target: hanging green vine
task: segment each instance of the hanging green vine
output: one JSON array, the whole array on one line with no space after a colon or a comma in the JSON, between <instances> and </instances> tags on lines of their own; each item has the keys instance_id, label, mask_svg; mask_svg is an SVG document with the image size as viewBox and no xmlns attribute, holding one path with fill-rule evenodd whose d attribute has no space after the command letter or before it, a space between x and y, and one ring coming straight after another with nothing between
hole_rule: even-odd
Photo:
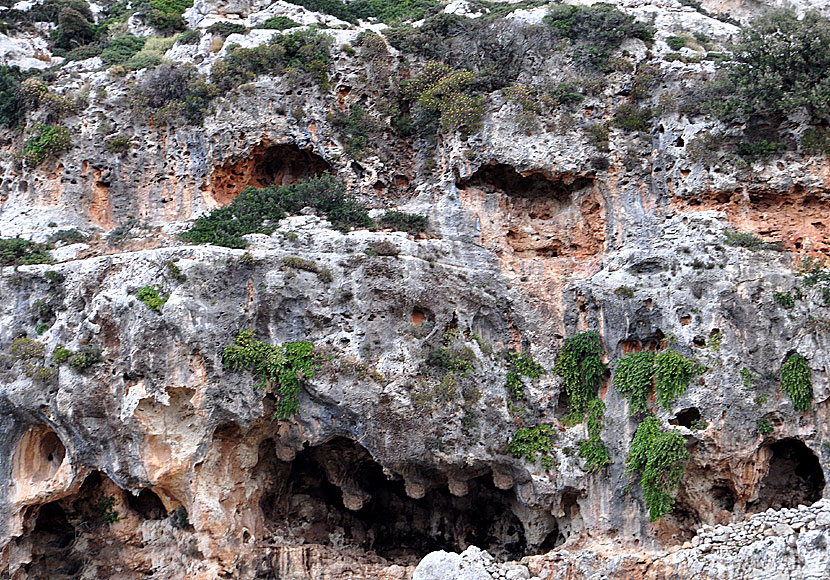
<instances>
[{"instance_id":1,"label":"hanging green vine","mask_svg":"<svg viewBox=\"0 0 830 580\"><path fill-rule=\"evenodd\" d=\"M782 366L780 371L781 377L781 388L792 400L794 409L798 411L809 411L811 408L811 400L813 396L811 378L811 371L805 357L797 353L795 353L788 357Z\"/></svg>"},{"instance_id":2,"label":"hanging green vine","mask_svg":"<svg viewBox=\"0 0 830 580\"><path fill-rule=\"evenodd\" d=\"M675 399L684 394L697 369L697 363L693 360L685 357L676 351L668 349L657 354L654 358L654 375L655 391L658 403L668 410Z\"/></svg>"},{"instance_id":3,"label":"hanging green vine","mask_svg":"<svg viewBox=\"0 0 830 580\"><path fill-rule=\"evenodd\" d=\"M615 372L613 384L620 393L629 401L630 415L646 411L648 398L654 379L654 353L645 351L626 354L618 363Z\"/></svg>"},{"instance_id":4,"label":"hanging green vine","mask_svg":"<svg viewBox=\"0 0 830 580\"><path fill-rule=\"evenodd\" d=\"M656 521L666 514L671 512L679 483L685 471L684 463L688 460L689 454L685 446L685 440L681 434L673 431L663 432L656 417L650 415L639 424L626 459L626 471L634 480L638 479L642 489L650 521Z\"/></svg>"},{"instance_id":5,"label":"hanging green vine","mask_svg":"<svg viewBox=\"0 0 830 580\"><path fill-rule=\"evenodd\" d=\"M595 330L574 335L566 340L555 362L554 371L558 376L563 377L565 390L569 398L569 415L572 420L581 421L587 411L589 402L597 396L603 375L608 367L601 361L602 349L599 335Z\"/></svg>"},{"instance_id":6,"label":"hanging green vine","mask_svg":"<svg viewBox=\"0 0 830 580\"><path fill-rule=\"evenodd\" d=\"M588 412L587 425L589 436L587 440L580 441L578 455L586 460L590 472L595 472L602 469L611 462L609 450L600 437L600 433L604 426L604 415L606 407L604 402L598 398L594 398L588 404Z\"/></svg>"},{"instance_id":7,"label":"hanging green vine","mask_svg":"<svg viewBox=\"0 0 830 580\"><path fill-rule=\"evenodd\" d=\"M298 397L302 381L312 377L317 367L313 353L313 345L309 342L303 341L289 342L282 345L272 345L256 339L252 330L241 330L235 339L235 343L224 348L222 354L223 365L232 372L243 370L251 371L257 381L257 388L261 388L277 396L277 407L274 418L285 419L299 412Z\"/></svg>"},{"instance_id":8,"label":"hanging green vine","mask_svg":"<svg viewBox=\"0 0 830 580\"><path fill-rule=\"evenodd\" d=\"M550 470L553 466L553 459L550 454L554 432L552 428L544 423L535 427L523 428L516 431L508 447L509 452L515 457L533 463L537 460L537 453L540 457L542 466L545 470Z\"/></svg>"}]
</instances>

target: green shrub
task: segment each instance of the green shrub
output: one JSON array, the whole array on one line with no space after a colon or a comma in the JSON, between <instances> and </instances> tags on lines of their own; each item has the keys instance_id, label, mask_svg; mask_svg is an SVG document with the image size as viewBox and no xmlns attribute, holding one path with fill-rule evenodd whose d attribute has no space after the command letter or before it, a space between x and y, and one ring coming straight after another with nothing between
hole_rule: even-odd
<instances>
[{"instance_id":1,"label":"green shrub","mask_svg":"<svg viewBox=\"0 0 830 580\"><path fill-rule=\"evenodd\" d=\"M597 150L606 152L609 151L609 128L603 124L598 123L594 123L584 128L588 143L596 148Z\"/></svg>"},{"instance_id":2,"label":"green shrub","mask_svg":"<svg viewBox=\"0 0 830 580\"><path fill-rule=\"evenodd\" d=\"M27 163L34 167L40 164L49 158L56 157L61 153L69 149L72 145L69 130L61 126L53 125L36 125L37 134L27 140L24 151L24 157Z\"/></svg>"},{"instance_id":3,"label":"green shrub","mask_svg":"<svg viewBox=\"0 0 830 580\"><path fill-rule=\"evenodd\" d=\"M618 48L626 38L638 38L645 41L653 40L654 30L646 24L635 22L632 17L621 12L612 5L602 3L598 3L589 7L581 6L553 5L544 20L564 37L576 43L573 61L582 66L604 72L609 69L609 58L612 52Z\"/></svg>"},{"instance_id":4,"label":"green shrub","mask_svg":"<svg viewBox=\"0 0 830 580\"><path fill-rule=\"evenodd\" d=\"M718 79L710 85L710 96L703 109L727 121L754 115L764 117L786 116L804 107L813 118L830 119L830 84L827 79L830 68L830 22L816 11L807 11L801 19L792 8L770 10L742 29L740 38L732 49L733 61L724 67Z\"/></svg>"},{"instance_id":5,"label":"green shrub","mask_svg":"<svg viewBox=\"0 0 830 580\"><path fill-rule=\"evenodd\" d=\"M519 429L514 435L508 447L509 452L515 457L534 464L537 460L537 455L541 460L542 467L546 470L550 470L553 466L553 459L551 455L553 438L555 433L551 427L545 424L534 427Z\"/></svg>"},{"instance_id":6,"label":"green shrub","mask_svg":"<svg viewBox=\"0 0 830 580\"><path fill-rule=\"evenodd\" d=\"M58 345L55 350L53 354L53 359L56 364L61 364L69 360L73 355L73 351L62 346L63 345Z\"/></svg>"},{"instance_id":7,"label":"green shrub","mask_svg":"<svg viewBox=\"0 0 830 580\"><path fill-rule=\"evenodd\" d=\"M246 26L236 23L221 21L213 24L207 28L207 32L218 36L225 39L232 34L246 34L250 31Z\"/></svg>"},{"instance_id":8,"label":"green shrub","mask_svg":"<svg viewBox=\"0 0 830 580\"><path fill-rule=\"evenodd\" d=\"M757 421L757 430L759 434L764 435L768 435L773 433L774 429L773 425L767 418L762 418Z\"/></svg>"},{"instance_id":9,"label":"green shrub","mask_svg":"<svg viewBox=\"0 0 830 580\"><path fill-rule=\"evenodd\" d=\"M801 137L801 145L803 150L806 154L815 155L821 154L826 155L830 154L830 131L824 128L818 128L810 127L804 131Z\"/></svg>"},{"instance_id":10,"label":"green shrub","mask_svg":"<svg viewBox=\"0 0 830 580\"><path fill-rule=\"evenodd\" d=\"M20 87L21 75L19 68L0 65L0 126L15 127L22 119L25 111L21 101Z\"/></svg>"},{"instance_id":11,"label":"green shrub","mask_svg":"<svg viewBox=\"0 0 830 580\"><path fill-rule=\"evenodd\" d=\"M569 414L572 419L581 421L589 406L590 401L596 397L602 381L602 377L607 370L607 366L602 362L601 357L603 353L599 335L595 330L574 335L566 340L555 362L554 371L556 375L562 377L565 390L569 398Z\"/></svg>"},{"instance_id":12,"label":"green shrub","mask_svg":"<svg viewBox=\"0 0 830 580\"><path fill-rule=\"evenodd\" d=\"M668 410L675 399L683 395L687 388L691 379L697 371L697 363L693 360L686 358L676 351L668 349L657 354L654 358L654 376L655 392L658 403Z\"/></svg>"},{"instance_id":13,"label":"green shrub","mask_svg":"<svg viewBox=\"0 0 830 580\"><path fill-rule=\"evenodd\" d=\"M114 508L115 502L115 498L112 496L103 496L99 502L95 505L95 509L99 517L105 522L109 524L115 523L125 518L127 516L120 516L118 511Z\"/></svg>"},{"instance_id":14,"label":"green shrub","mask_svg":"<svg viewBox=\"0 0 830 580\"><path fill-rule=\"evenodd\" d=\"M376 18L385 23L403 20L418 20L424 17L426 9L437 5L436 0L356 0L346 3L336 0L297 0L293 2L310 10L334 16L339 19L354 24L360 19L366 20L372 18Z\"/></svg>"},{"instance_id":15,"label":"green shrub","mask_svg":"<svg viewBox=\"0 0 830 580\"><path fill-rule=\"evenodd\" d=\"M194 66L187 65L177 66L163 65L148 72L134 94L136 113L140 114L149 108L156 122L161 125L176 125L187 124L200 125L210 108L211 102L217 93L216 88L208 84L204 76L198 73Z\"/></svg>"},{"instance_id":16,"label":"green shrub","mask_svg":"<svg viewBox=\"0 0 830 580\"><path fill-rule=\"evenodd\" d=\"M626 398L629 403L630 414L647 411L648 398L654 379L654 353L645 351L626 354L618 363L614 375L614 387Z\"/></svg>"},{"instance_id":17,"label":"green shrub","mask_svg":"<svg viewBox=\"0 0 830 580\"><path fill-rule=\"evenodd\" d=\"M762 249L765 245L764 241L759 237L754 234L750 233L731 231L726 231L724 234L724 241L727 245L746 248L752 250Z\"/></svg>"},{"instance_id":18,"label":"green shrub","mask_svg":"<svg viewBox=\"0 0 830 580\"><path fill-rule=\"evenodd\" d=\"M466 133L474 133L480 127L484 109L483 98L474 92L475 76L471 71L454 71L444 63L428 62L418 76L403 83L402 89L405 97L414 102L420 114L422 123L426 129L432 129L437 123L445 131L461 130Z\"/></svg>"},{"instance_id":19,"label":"green shrub","mask_svg":"<svg viewBox=\"0 0 830 580\"><path fill-rule=\"evenodd\" d=\"M377 125L362 106L353 104L348 113L338 113L332 117L333 125L338 129L345 144L344 148L347 155L356 159L361 159L367 154L372 135L378 131Z\"/></svg>"},{"instance_id":20,"label":"green shrub","mask_svg":"<svg viewBox=\"0 0 830 580\"><path fill-rule=\"evenodd\" d=\"M767 158L784 150L785 146L783 144L772 141L768 141L765 139L759 139L752 142L739 142L736 148L736 153L741 157L748 161Z\"/></svg>"},{"instance_id":21,"label":"green shrub","mask_svg":"<svg viewBox=\"0 0 830 580\"><path fill-rule=\"evenodd\" d=\"M384 213L377 221L377 225L382 228L390 228L399 231L404 231L413 235L427 231L429 223L429 218L425 216L392 210Z\"/></svg>"},{"instance_id":22,"label":"green shrub","mask_svg":"<svg viewBox=\"0 0 830 580\"><path fill-rule=\"evenodd\" d=\"M258 26L258 28L268 29L285 30L301 26L302 25L284 16L274 16L265 21L264 23Z\"/></svg>"},{"instance_id":23,"label":"green shrub","mask_svg":"<svg viewBox=\"0 0 830 580\"><path fill-rule=\"evenodd\" d=\"M626 458L626 471L632 477L640 481L650 521L657 521L664 515L672 511L676 491L685 471L684 464L689 457L683 436L677 432L663 432L656 417L650 414L638 427Z\"/></svg>"},{"instance_id":24,"label":"green shrub","mask_svg":"<svg viewBox=\"0 0 830 580\"><path fill-rule=\"evenodd\" d=\"M118 246L128 239L134 236L135 230L140 228L147 229L146 225L141 223L137 218L130 218L127 221L111 230L107 237L107 243L112 246Z\"/></svg>"},{"instance_id":25,"label":"green shrub","mask_svg":"<svg viewBox=\"0 0 830 580\"><path fill-rule=\"evenodd\" d=\"M193 0L139 0L133 3L133 8L139 10L144 14L147 24L160 31L165 32L172 32L185 30L187 25L182 15L186 9L190 8L193 4Z\"/></svg>"},{"instance_id":26,"label":"green shrub","mask_svg":"<svg viewBox=\"0 0 830 580\"><path fill-rule=\"evenodd\" d=\"M637 107L629 103L624 103L617 107L611 122L613 126L630 131L648 131L651 126L650 120L655 116L651 108L643 107Z\"/></svg>"},{"instance_id":27,"label":"green shrub","mask_svg":"<svg viewBox=\"0 0 830 580\"><path fill-rule=\"evenodd\" d=\"M426 365L447 371L457 371L465 373L473 369L476 358L472 350L467 347L461 347L455 344L448 344L437 348L431 349L427 354L425 361Z\"/></svg>"},{"instance_id":28,"label":"green shrub","mask_svg":"<svg viewBox=\"0 0 830 580\"><path fill-rule=\"evenodd\" d=\"M262 74L280 74L287 69L308 73L321 87L328 87L328 72L331 60L330 48L334 38L313 29L308 29L275 36L269 43L251 49L234 47L228 52L224 59L213 66L211 73L211 81L217 86L220 93L224 93L252 80Z\"/></svg>"},{"instance_id":29,"label":"green shrub","mask_svg":"<svg viewBox=\"0 0 830 580\"><path fill-rule=\"evenodd\" d=\"M96 364L100 363L103 359L101 349L97 347L89 345L82 345L72 357L71 366L77 370L82 372Z\"/></svg>"},{"instance_id":30,"label":"green shrub","mask_svg":"<svg viewBox=\"0 0 830 580\"><path fill-rule=\"evenodd\" d=\"M255 386L277 396L277 407L274 418L286 419L299 412L299 401L298 396L303 382L313 377L315 371L318 367L313 351L313 344L305 341L290 342L279 345L273 345L257 340L252 330L241 330L233 343L222 350L222 359L224 367L233 372L248 370L252 372L257 382Z\"/></svg>"},{"instance_id":31,"label":"green shrub","mask_svg":"<svg viewBox=\"0 0 830 580\"><path fill-rule=\"evenodd\" d=\"M104 63L112 65L117 64L121 64L129 59L143 48L145 43L145 39L130 34L117 36L110 40L107 48L102 51L100 55Z\"/></svg>"},{"instance_id":32,"label":"green shrub","mask_svg":"<svg viewBox=\"0 0 830 580\"><path fill-rule=\"evenodd\" d=\"M161 295L157 289L149 286L144 286L137 291L136 296L138 300L144 303L152 310L159 311L164 304L168 299L168 297Z\"/></svg>"},{"instance_id":33,"label":"green shrub","mask_svg":"<svg viewBox=\"0 0 830 580\"><path fill-rule=\"evenodd\" d=\"M112 153L123 153L128 151L132 148L132 143L130 137L126 135L116 135L107 138L104 142L105 148Z\"/></svg>"},{"instance_id":34,"label":"green shrub","mask_svg":"<svg viewBox=\"0 0 830 580\"><path fill-rule=\"evenodd\" d=\"M606 446L600 437L600 433L603 429L604 415L606 407L604 402L598 398L593 398L588 405L588 412L587 425L589 436L587 440L580 441L578 455L586 460L589 472L598 472L611 463L610 453Z\"/></svg>"},{"instance_id":35,"label":"green shrub","mask_svg":"<svg viewBox=\"0 0 830 580\"><path fill-rule=\"evenodd\" d=\"M45 347L41 342L24 337L19 337L12 342L9 352L13 358L22 362L22 368L24 372L28 377L38 381L44 381L54 376L55 370L41 364L45 355Z\"/></svg>"},{"instance_id":36,"label":"green shrub","mask_svg":"<svg viewBox=\"0 0 830 580\"><path fill-rule=\"evenodd\" d=\"M685 38L680 36L670 36L665 40L671 50L677 51L686 46L686 42L687 42Z\"/></svg>"},{"instance_id":37,"label":"green shrub","mask_svg":"<svg viewBox=\"0 0 830 580\"><path fill-rule=\"evenodd\" d=\"M49 246L18 238L11 238L9 239L0 239L0 266L20 265L52 263L53 259L49 253Z\"/></svg>"},{"instance_id":38,"label":"green shrub","mask_svg":"<svg viewBox=\"0 0 830 580\"><path fill-rule=\"evenodd\" d=\"M199 217L188 232L182 233L182 239L194 243L207 243L235 248L244 248L247 244L241 236L252 233L272 233L276 227L276 222L289 213L297 213L303 208L309 206L326 214L336 230L346 231L351 227L370 227L372 223L364 207L345 194L345 183L328 174L285 186L274 185L263 188L248 187L226 207L213 210L208 216Z\"/></svg>"},{"instance_id":39,"label":"green shrub","mask_svg":"<svg viewBox=\"0 0 830 580\"><path fill-rule=\"evenodd\" d=\"M198 44L201 38L202 34L201 30L195 29L188 29L183 32L177 37L176 42L183 45L193 45Z\"/></svg>"},{"instance_id":40,"label":"green shrub","mask_svg":"<svg viewBox=\"0 0 830 580\"><path fill-rule=\"evenodd\" d=\"M813 395L811 377L811 371L805 357L797 353L795 353L788 357L781 368L781 389L789 396L792 401L794 409L798 411L809 411L811 408L811 402Z\"/></svg>"},{"instance_id":41,"label":"green shrub","mask_svg":"<svg viewBox=\"0 0 830 580\"><path fill-rule=\"evenodd\" d=\"M87 236L82 233L77 229L73 228L74 229L60 230L51 235L48 239L48 244L55 244L59 243L64 244L68 244L81 243L87 241Z\"/></svg>"},{"instance_id":42,"label":"green shrub","mask_svg":"<svg viewBox=\"0 0 830 580\"><path fill-rule=\"evenodd\" d=\"M774 301L784 308L787 309L792 309L795 305L795 299L790 293L778 292L774 292L773 297Z\"/></svg>"},{"instance_id":43,"label":"green shrub","mask_svg":"<svg viewBox=\"0 0 830 580\"><path fill-rule=\"evenodd\" d=\"M98 31L94 23L94 17L86 2L81 2L62 7L59 13L57 29L52 34L53 46L57 53L70 50L93 42L97 39Z\"/></svg>"}]
</instances>

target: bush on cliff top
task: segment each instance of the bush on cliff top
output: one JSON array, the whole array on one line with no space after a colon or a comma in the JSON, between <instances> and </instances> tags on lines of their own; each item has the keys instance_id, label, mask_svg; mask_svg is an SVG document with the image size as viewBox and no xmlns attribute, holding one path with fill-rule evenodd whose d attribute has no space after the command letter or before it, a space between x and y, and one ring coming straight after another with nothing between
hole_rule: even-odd
<instances>
[{"instance_id":1,"label":"bush on cliff top","mask_svg":"<svg viewBox=\"0 0 830 580\"><path fill-rule=\"evenodd\" d=\"M830 120L830 21L815 11L807 11L800 20L793 8L775 9L755 20L751 25L743 28L739 39L733 48L733 60L725 65L718 78L709 88L710 93L700 106L701 111L729 121L751 116L773 117L789 115L804 107L814 119Z\"/></svg>"}]
</instances>

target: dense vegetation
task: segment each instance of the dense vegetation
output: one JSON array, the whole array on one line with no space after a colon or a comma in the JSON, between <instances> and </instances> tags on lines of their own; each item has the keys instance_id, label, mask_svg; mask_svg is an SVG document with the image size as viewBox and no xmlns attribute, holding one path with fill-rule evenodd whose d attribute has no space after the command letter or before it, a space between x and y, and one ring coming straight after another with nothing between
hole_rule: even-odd
<instances>
[{"instance_id":1,"label":"dense vegetation","mask_svg":"<svg viewBox=\"0 0 830 580\"><path fill-rule=\"evenodd\" d=\"M224 366L232 372L247 370L253 373L257 387L275 395L278 400L274 417L280 419L287 419L299 411L299 393L303 382L313 377L314 373L318 366L313 351L313 345L305 341L288 342L281 345L272 345L256 339L252 330L243 330L238 333L233 344L223 348L222 357Z\"/></svg>"},{"instance_id":2,"label":"dense vegetation","mask_svg":"<svg viewBox=\"0 0 830 580\"><path fill-rule=\"evenodd\" d=\"M671 512L677 488L685 470L684 465L689 456L683 436L678 432L663 432L656 417L650 415L639 424L626 459L626 469L630 476L639 481L649 513L650 521L656 521L666 514Z\"/></svg>"},{"instance_id":3,"label":"dense vegetation","mask_svg":"<svg viewBox=\"0 0 830 580\"><path fill-rule=\"evenodd\" d=\"M809 411L811 407L811 402L813 395L812 388L811 371L805 357L796 352L788 357L781 368L781 388L789 396L792 401L794 409L800 411Z\"/></svg>"},{"instance_id":4,"label":"dense vegetation","mask_svg":"<svg viewBox=\"0 0 830 580\"><path fill-rule=\"evenodd\" d=\"M813 119L825 121L830 120L830 21L815 11L807 11L801 20L792 8L769 11L754 21L752 26L744 27L733 49L733 61L722 69L720 78L713 87L714 94L706 104L706 110L725 120L735 120L755 116L773 119L791 114L804 107Z\"/></svg>"},{"instance_id":5,"label":"dense vegetation","mask_svg":"<svg viewBox=\"0 0 830 580\"><path fill-rule=\"evenodd\" d=\"M305 207L311 207L323 214L330 220L334 228L340 231L347 231L352 228L368 228L376 226L365 207L347 194L345 184L329 173L286 186L271 185L263 188L248 187L227 206L217 209L195 221L191 229L181 235L182 239L194 243L207 243L234 248L244 248L248 244L241 236L252 233L272 233L276 228L276 222L289 214L295 214ZM408 231L421 231L427 224L426 218L398 212L385 214L380 223Z\"/></svg>"},{"instance_id":6,"label":"dense vegetation","mask_svg":"<svg viewBox=\"0 0 830 580\"><path fill-rule=\"evenodd\" d=\"M554 372L564 379L563 384L569 399L569 412L571 420L581 421L588 410L590 401L596 398L607 367L601 360L603 352L598 332L591 331L577 334L566 340L555 362Z\"/></svg>"},{"instance_id":7,"label":"dense vegetation","mask_svg":"<svg viewBox=\"0 0 830 580\"><path fill-rule=\"evenodd\" d=\"M272 233L276 227L276 222L291 213L298 213L303 207L311 207L326 215L336 229L345 231L352 227L369 227L373 223L364 207L346 195L345 184L330 174L326 174L287 186L274 185L263 188L248 187L226 207L220 208L197 220L188 232L183 233L181 238L194 243L208 243L234 248L243 248L248 245L241 236L251 233Z\"/></svg>"},{"instance_id":8,"label":"dense vegetation","mask_svg":"<svg viewBox=\"0 0 830 580\"><path fill-rule=\"evenodd\" d=\"M45 263L51 263L52 259L48 251L49 249L48 245L36 243L31 241L18 238L11 238L9 239L0 239L0 266L21 265Z\"/></svg>"}]
</instances>

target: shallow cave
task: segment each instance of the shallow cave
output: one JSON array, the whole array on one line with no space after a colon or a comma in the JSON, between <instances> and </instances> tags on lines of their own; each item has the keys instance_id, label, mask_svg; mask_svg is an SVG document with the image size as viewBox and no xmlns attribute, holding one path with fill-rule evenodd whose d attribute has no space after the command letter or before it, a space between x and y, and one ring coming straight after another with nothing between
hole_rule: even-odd
<instances>
[{"instance_id":1,"label":"shallow cave","mask_svg":"<svg viewBox=\"0 0 830 580\"><path fill-rule=\"evenodd\" d=\"M682 426L691 429L695 423L701 419L701 412L695 407L690 407L680 411L676 414L674 419L670 420L670 424Z\"/></svg>"},{"instance_id":2,"label":"shallow cave","mask_svg":"<svg viewBox=\"0 0 830 580\"><path fill-rule=\"evenodd\" d=\"M769 508L778 509L785 507L793 508L800 504L809 505L821 499L825 484L825 478L817 457L802 441L790 437L773 442L768 446L771 453L768 471L760 483L757 502L750 503L750 512L762 512Z\"/></svg>"},{"instance_id":3,"label":"shallow cave","mask_svg":"<svg viewBox=\"0 0 830 580\"><path fill-rule=\"evenodd\" d=\"M446 484L427 491L418 499L408 497L404 480L388 475L363 447L349 439L335 438L321 445L303 450L291 463L273 459L273 441L267 439L260 450L260 458L270 457L268 470L273 474L273 488L263 498L261 506L272 531L284 537L302 538L302 543L323 544L337 548L348 546L375 553L397 564L415 564L429 552L437 550L460 551L473 544L499 557L518 558L527 554L529 547L521 521L510 508L517 501L512 490L499 490L493 484L491 475L487 473L466 481L466 493L461 497L451 494Z\"/></svg>"},{"instance_id":4,"label":"shallow cave","mask_svg":"<svg viewBox=\"0 0 830 580\"><path fill-rule=\"evenodd\" d=\"M229 162L214 169L210 181L210 187L214 200L221 205L228 203L248 186L265 187L273 184L280 185L288 185L310 177L318 176L331 170L331 166L320 156L291 144L274 145L270 144L259 144L252 149L248 156L243 159Z\"/></svg>"},{"instance_id":5,"label":"shallow cave","mask_svg":"<svg viewBox=\"0 0 830 580\"><path fill-rule=\"evenodd\" d=\"M482 240L486 242L496 237L502 237L519 257L585 257L598 253L605 242L605 218L602 205L594 190L594 178L590 176L577 176L568 174L553 176L540 172L521 173L511 166L504 164L490 164L482 167L470 177L457 183L458 188L463 191L470 204L487 208L486 215L480 215Z\"/></svg>"},{"instance_id":6,"label":"shallow cave","mask_svg":"<svg viewBox=\"0 0 830 580\"><path fill-rule=\"evenodd\" d=\"M167 513L159 497L149 489L144 489L136 496L122 490L100 472L92 472L86 478L78 491L74 494L59 500L38 506L32 506L24 516L24 528L31 550L31 560L25 567L27 577L34 579L65 580L81 577L86 562L97 559L109 566L117 564L112 560L121 543L111 532L110 525L114 518L121 519L127 516L136 516L141 520L165 518Z\"/></svg>"}]
</instances>

